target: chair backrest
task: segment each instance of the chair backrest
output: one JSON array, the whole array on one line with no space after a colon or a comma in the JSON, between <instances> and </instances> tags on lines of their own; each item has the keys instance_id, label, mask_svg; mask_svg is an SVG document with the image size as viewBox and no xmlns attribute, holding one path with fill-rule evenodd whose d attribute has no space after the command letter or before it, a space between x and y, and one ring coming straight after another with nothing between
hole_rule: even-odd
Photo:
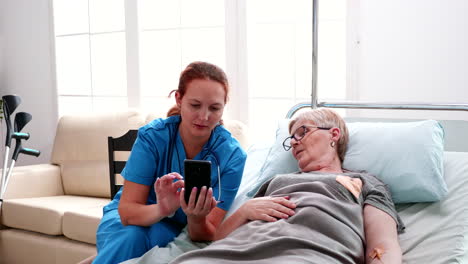
<instances>
[{"instance_id":1,"label":"chair backrest","mask_svg":"<svg viewBox=\"0 0 468 264\"><path fill-rule=\"evenodd\" d=\"M131 151L133 145L137 137L138 130L129 130L127 133L120 137L115 138L113 137L108 137L108 145L109 161L110 183L110 189L111 199L113 199L115 195L119 190L121 188L122 184L117 183L116 179L116 175L121 173L126 164L126 160L115 160L114 152L119 151Z\"/></svg>"}]
</instances>

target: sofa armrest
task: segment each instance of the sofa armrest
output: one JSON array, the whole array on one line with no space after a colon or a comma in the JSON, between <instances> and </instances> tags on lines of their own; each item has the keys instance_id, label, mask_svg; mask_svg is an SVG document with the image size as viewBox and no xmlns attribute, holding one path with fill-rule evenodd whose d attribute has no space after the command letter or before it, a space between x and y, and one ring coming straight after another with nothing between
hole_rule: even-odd
<instances>
[{"instance_id":1,"label":"sofa armrest","mask_svg":"<svg viewBox=\"0 0 468 264\"><path fill-rule=\"evenodd\" d=\"M60 168L58 165L46 164L38 164L40 165L19 166L14 168L5 193L3 199L22 198L27 198L62 195L64 194Z\"/></svg>"},{"instance_id":2,"label":"sofa armrest","mask_svg":"<svg viewBox=\"0 0 468 264\"><path fill-rule=\"evenodd\" d=\"M3 199L26 198L53 196L63 195L64 194L61 176L61 171L59 165L45 164L22 166L14 167L5 193ZM0 222L0 229L5 228L0 220ZM2 206L0 203L0 219L1 217ZM0 170L0 176L2 171Z\"/></svg>"}]
</instances>

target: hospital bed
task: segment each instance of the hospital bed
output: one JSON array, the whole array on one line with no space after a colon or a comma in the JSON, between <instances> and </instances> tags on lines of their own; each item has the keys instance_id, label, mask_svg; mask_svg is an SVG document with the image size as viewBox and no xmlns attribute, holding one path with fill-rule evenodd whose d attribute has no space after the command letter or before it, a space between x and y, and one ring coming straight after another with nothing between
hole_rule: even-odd
<instances>
[{"instance_id":1,"label":"hospital bed","mask_svg":"<svg viewBox=\"0 0 468 264\"><path fill-rule=\"evenodd\" d=\"M345 118L351 135L348 151L345 156L344 167L349 164L347 158L356 138L374 138L365 134L367 129L372 133L376 132L368 128L376 127L381 130L377 134L387 133L396 142L385 142L385 137L375 137L382 145L375 144L372 156L377 157L371 163L376 166L386 162L389 145L393 145L397 158L391 161L393 165L383 170L384 174L391 170L390 177L392 177L394 167L400 166L403 171L413 171L413 174L405 175L401 182L396 182L397 188L408 186L411 181L414 185L406 191L417 196L422 192L414 184L422 184L431 181L431 165L440 163L439 173L446 188L441 196L425 202L396 202L396 208L406 227L405 231L398 236L403 255L403 263L412 264L430 263L435 264L468 263L468 145L464 139L468 129L468 121L444 120L439 121L427 120L358 118ZM287 130L289 119L299 110L313 107L352 108L395 109L411 109L468 111L468 105L435 105L409 104L404 107L400 104L356 103L318 103L314 106L308 102L294 106L284 119L279 119L275 142L254 142L247 150L247 157L242 180L236 197L227 215L231 215L236 210L246 201L251 198L260 185L278 173L285 173L298 171L297 163L289 152L283 151L282 142L289 134ZM185 231L165 248L154 248L141 258L124 262L127 264L166 263L184 252L205 247L208 243L195 243L190 241ZM420 156L411 166L406 165L411 156ZM426 130L444 132L425 134ZM421 172L413 170L421 166ZM364 166L357 169L369 170ZM358 130L362 125L366 130ZM410 180L414 175L418 180ZM410 157L403 156L409 152ZM379 177L381 173L374 173Z\"/></svg>"},{"instance_id":2,"label":"hospital bed","mask_svg":"<svg viewBox=\"0 0 468 264\"><path fill-rule=\"evenodd\" d=\"M447 193L438 201L432 202L398 203L396 205L399 214L406 226L405 232L399 235L399 239L403 254L403 263L412 263L416 264L423 263L439 264L456 263L468 263L468 143L464 139L468 130L468 121L446 120L439 121L444 130L443 166L443 177L447 186ZM269 165L285 168L281 173L286 173L289 168L291 172L295 169L291 167L292 157L288 158L282 157L280 153L272 159L273 152L283 151L279 145L285 132L279 131L286 128L287 120L279 122L277 136L282 135L273 143L258 143L252 145L248 150L248 156L243 178L237 197L229 213L234 211L252 195L252 186L258 185L259 178ZM405 125L425 121L415 120L393 119L357 118L346 118L347 125L367 123L372 126L384 123ZM303 104L299 107L294 106L288 115L288 119L298 109L313 107L311 104ZM468 105L458 105L456 106L444 106L444 110L463 108L462 111L467 111ZM359 103L352 103L344 108L359 108ZM390 104L386 104L382 109L397 109ZM419 105L427 110L435 106L427 105ZM318 103L316 107L329 107L324 103ZM334 108L339 108L341 103L333 103ZM413 148L410 143L405 143L407 148ZM369 107L379 105L370 103ZM354 140L351 132L350 141ZM386 148L380 150L385 153ZM402 185L407 184L403 180Z\"/></svg>"}]
</instances>

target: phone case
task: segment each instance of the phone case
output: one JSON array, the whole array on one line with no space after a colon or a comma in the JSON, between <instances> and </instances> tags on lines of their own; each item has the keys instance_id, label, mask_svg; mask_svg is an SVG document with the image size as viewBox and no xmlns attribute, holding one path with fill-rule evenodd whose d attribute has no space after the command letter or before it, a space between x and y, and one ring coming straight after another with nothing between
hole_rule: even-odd
<instances>
[{"instance_id":1,"label":"phone case","mask_svg":"<svg viewBox=\"0 0 468 264\"><path fill-rule=\"evenodd\" d=\"M201 188L205 185L207 188L211 187L211 162L204 160L190 160L186 159L188 160L184 160L184 173L185 189L185 193L184 197L186 202L188 203L192 189L193 187L197 187L197 192L196 201L198 200L198 196Z\"/></svg>"}]
</instances>

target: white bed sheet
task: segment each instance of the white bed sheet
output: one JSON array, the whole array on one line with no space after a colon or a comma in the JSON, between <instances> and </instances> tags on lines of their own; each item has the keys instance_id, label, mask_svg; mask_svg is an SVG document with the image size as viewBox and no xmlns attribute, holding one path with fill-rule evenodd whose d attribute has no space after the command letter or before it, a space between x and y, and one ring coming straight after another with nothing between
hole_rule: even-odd
<instances>
[{"instance_id":1,"label":"white bed sheet","mask_svg":"<svg viewBox=\"0 0 468 264\"><path fill-rule=\"evenodd\" d=\"M399 205L397 207L399 213L406 226L405 233L400 235L400 243L403 253L403 262L410 264L428 263L435 264L458 263L466 263L468 252L468 153L464 152L444 152L444 176L448 186L448 196L439 202L433 203L422 203Z\"/></svg>"}]
</instances>

